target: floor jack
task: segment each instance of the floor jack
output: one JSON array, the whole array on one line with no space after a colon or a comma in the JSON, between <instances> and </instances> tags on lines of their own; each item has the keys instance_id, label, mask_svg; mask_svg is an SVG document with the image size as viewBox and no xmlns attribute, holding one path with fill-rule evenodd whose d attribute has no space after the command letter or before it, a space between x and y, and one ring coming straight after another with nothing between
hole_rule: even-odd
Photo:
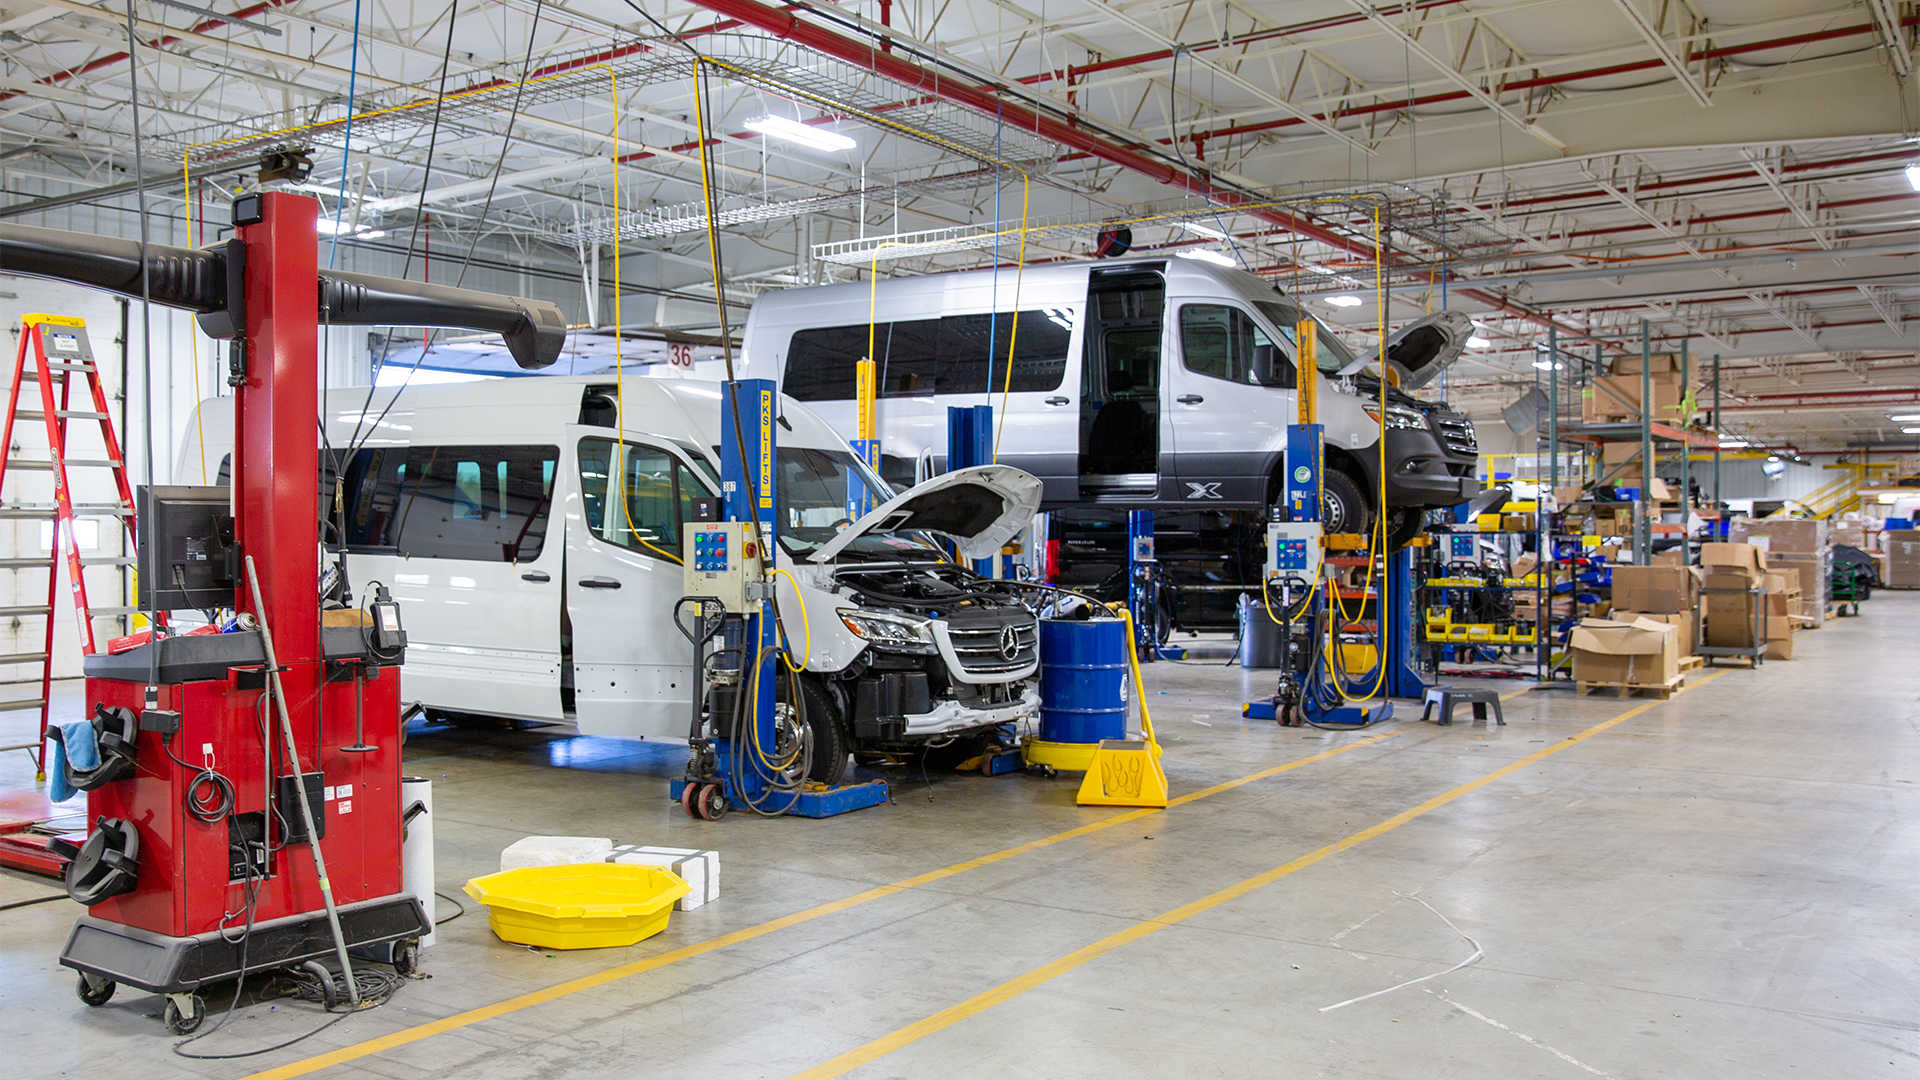
<instances>
[{"instance_id":1,"label":"floor jack","mask_svg":"<svg viewBox=\"0 0 1920 1080\"><path fill-rule=\"evenodd\" d=\"M412 969L429 916L402 881L399 677L406 643L397 605L375 587L359 607L323 612L318 561L317 343L320 324L444 326L503 333L522 367L551 365L565 339L565 317L551 304L319 268L315 199L281 191L242 196L233 203L234 238L208 249L187 249L0 222L0 263L10 273L78 284L197 313L209 336L230 340L228 381L236 396L232 487L142 487L122 512L136 528L142 610L229 609L230 632L160 637L125 651L85 657L86 693L98 744L112 751L112 766L68 775L88 796L89 837L69 853L66 891L89 909L77 920L59 960L79 973L78 994L87 1005L104 1005L120 982L167 997L163 1022L176 1034L194 1031L206 1014L201 987L260 971L301 965L357 1007L356 957Z\"/></svg>"},{"instance_id":2,"label":"floor jack","mask_svg":"<svg viewBox=\"0 0 1920 1080\"><path fill-rule=\"evenodd\" d=\"M684 594L675 608L676 621L695 649L691 754L686 774L670 784L670 793L691 817L717 821L731 809L747 809L764 816L791 815L822 818L888 802L890 790L884 781L828 787L806 780L806 692L798 687L785 703L777 701L781 646L773 580L777 567L776 385L770 380L748 379L722 385L722 507L707 520L688 521L684 527Z\"/></svg>"}]
</instances>

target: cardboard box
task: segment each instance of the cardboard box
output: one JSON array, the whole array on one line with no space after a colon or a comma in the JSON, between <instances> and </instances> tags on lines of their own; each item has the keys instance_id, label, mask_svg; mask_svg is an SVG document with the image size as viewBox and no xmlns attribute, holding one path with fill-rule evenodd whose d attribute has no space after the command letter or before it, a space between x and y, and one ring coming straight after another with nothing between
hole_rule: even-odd
<instances>
[{"instance_id":1,"label":"cardboard box","mask_svg":"<svg viewBox=\"0 0 1920 1080\"><path fill-rule=\"evenodd\" d=\"M621 845L613 848L604 861L611 863L660 866L679 876L691 886L691 891L676 902L676 909L684 911L692 910L718 898L718 882L719 868L717 851L634 845Z\"/></svg>"},{"instance_id":2,"label":"cardboard box","mask_svg":"<svg viewBox=\"0 0 1920 1080\"><path fill-rule=\"evenodd\" d=\"M1761 521L1739 515L1729 523L1729 541L1751 543L1771 554L1789 552L1812 554L1825 550L1830 543L1829 523L1821 520L1765 519Z\"/></svg>"},{"instance_id":3,"label":"cardboard box","mask_svg":"<svg viewBox=\"0 0 1920 1080\"><path fill-rule=\"evenodd\" d=\"M1736 579L1736 575L1708 575L1703 585L1701 607L1704 620L1703 640L1709 646L1742 648L1754 646L1754 619L1757 607L1766 603L1765 594L1716 592L1712 590L1738 587L1738 581L1754 584L1752 579Z\"/></svg>"},{"instance_id":4,"label":"cardboard box","mask_svg":"<svg viewBox=\"0 0 1920 1080\"><path fill-rule=\"evenodd\" d=\"M1502 528L1507 531L1526 532L1532 532L1537 530L1536 521L1536 515L1531 513L1522 513L1518 514L1502 514Z\"/></svg>"},{"instance_id":5,"label":"cardboard box","mask_svg":"<svg viewBox=\"0 0 1920 1080\"><path fill-rule=\"evenodd\" d=\"M1825 554L1806 555L1793 553L1779 554L1769 553L1769 572L1791 575L1796 581L1798 593L1803 597L1811 599L1825 599L1828 593L1831 563Z\"/></svg>"},{"instance_id":6,"label":"cardboard box","mask_svg":"<svg viewBox=\"0 0 1920 1080\"><path fill-rule=\"evenodd\" d=\"M1563 508L1580 501L1583 495L1584 485L1575 484L1558 486L1553 489L1553 493L1556 503Z\"/></svg>"},{"instance_id":7,"label":"cardboard box","mask_svg":"<svg viewBox=\"0 0 1920 1080\"><path fill-rule=\"evenodd\" d=\"M1683 547L1674 547L1653 554L1652 559L1654 565L1677 567L1687 567L1688 551Z\"/></svg>"},{"instance_id":8,"label":"cardboard box","mask_svg":"<svg viewBox=\"0 0 1920 1080\"><path fill-rule=\"evenodd\" d=\"M1539 560L1537 556L1532 554L1521 554L1512 561L1510 569L1510 576L1517 578L1523 578L1534 572L1539 566Z\"/></svg>"},{"instance_id":9,"label":"cardboard box","mask_svg":"<svg viewBox=\"0 0 1920 1080\"><path fill-rule=\"evenodd\" d=\"M1657 375L1672 373L1677 377L1679 362L1674 354L1654 354L1647 357L1646 369ZM1614 375L1639 375L1642 370L1642 357L1634 355L1628 355L1615 358L1610 369Z\"/></svg>"},{"instance_id":10,"label":"cardboard box","mask_svg":"<svg viewBox=\"0 0 1920 1080\"><path fill-rule=\"evenodd\" d=\"M1670 624L1679 628L1677 644L1681 656L1690 655L1696 642L1696 614L1692 611L1672 613L1630 611L1617 609L1608 616L1613 621L1630 622L1642 619Z\"/></svg>"},{"instance_id":11,"label":"cardboard box","mask_svg":"<svg viewBox=\"0 0 1920 1080\"><path fill-rule=\"evenodd\" d=\"M1582 390L1583 422L1598 423L1638 420L1640 412L1641 382L1639 375L1596 378L1592 384ZM1654 376L1652 388L1653 418L1657 420L1676 420L1682 395L1676 376Z\"/></svg>"},{"instance_id":12,"label":"cardboard box","mask_svg":"<svg viewBox=\"0 0 1920 1080\"><path fill-rule=\"evenodd\" d=\"M1612 602L1618 610L1663 614L1693 611L1696 607L1699 578L1690 567L1657 566L1617 566L1612 569Z\"/></svg>"},{"instance_id":13,"label":"cardboard box","mask_svg":"<svg viewBox=\"0 0 1920 1080\"><path fill-rule=\"evenodd\" d=\"M1608 466L1623 464L1641 458L1642 444L1639 440L1602 443L1602 462Z\"/></svg>"},{"instance_id":14,"label":"cardboard box","mask_svg":"<svg viewBox=\"0 0 1920 1080\"><path fill-rule=\"evenodd\" d=\"M1902 530L1888 530L1883 535L1883 546L1886 557L1882 578L1884 585L1891 588L1920 588L1920 531Z\"/></svg>"},{"instance_id":15,"label":"cardboard box","mask_svg":"<svg viewBox=\"0 0 1920 1080\"><path fill-rule=\"evenodd\" d=\"M1771 594L1776 594L1784 598L1796 598L1802 593L1797 573L1770 572L1761 576L1767 591Z\"/></svg>"},{"instance_id":16,"label":"cardboard box","mask_svg":"<svg viewBox=\"0 0 1920 1080\"><path fill-rule=\"evenodd\" d=\"M1701 548L1700 564L1704 567L1725 567L1757 573L1767 571L1766 553L1750 544L1740 543L1704 543Z\"/></svg>"},{"instance_id":17,"label":"cardboard box","mask_svg":"<svg viewBox=\"0 0 1920 1080\"><path fill-rule=\"evenodd\" d=\"M1766 659L1791 659L1793 654L1793 629L1790 617L1783 615L1769 616L1766 622L1767 648L1765 655Z\"/></svg>"},{"instance_id":18,"label":"cardboard box","mask_svg":"<svg viewBox=\"0 0 1920 1080\"><path fill-rule=\"evenodd\" d=\"M1647 619L1625 622L1602 619L1584 619L1573 630L1569 641L1573 651L1573 673L1576 681L1661 686L1677 678L1680 653L1680 627Z\"/></svg>"}]
</instances>

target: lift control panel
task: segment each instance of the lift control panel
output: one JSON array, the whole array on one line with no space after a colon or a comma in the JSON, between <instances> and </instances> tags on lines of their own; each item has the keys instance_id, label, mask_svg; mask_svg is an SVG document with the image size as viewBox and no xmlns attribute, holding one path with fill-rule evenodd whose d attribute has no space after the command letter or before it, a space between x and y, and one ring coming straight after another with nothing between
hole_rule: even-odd
<instances>
[{"instance_id":1,"label":"lift control panel","mask_svg":"<svg viewBox=\"0 0 1920 1080\"><path fill-rule=\"evenodd\" d=\"M1266 573L1267 577L1290 577L1312 582L1320 575L1324 557L1322 525L1318 521L1272 522L1268 524Z\"/></svg>"},{"instance_id":2,"label":"lift control panel","mask_svg":"<svg viewBox=\"0 0 1920 1080\"><path fill-rule=\"evenodd\" d=\"M729 613L748 613L756 590L748 588L763 581L763 560L749 523L733 521L686 522L683 528L685 560L683 567L683 595L718 598Z\"/></svg>"}]
</instances>

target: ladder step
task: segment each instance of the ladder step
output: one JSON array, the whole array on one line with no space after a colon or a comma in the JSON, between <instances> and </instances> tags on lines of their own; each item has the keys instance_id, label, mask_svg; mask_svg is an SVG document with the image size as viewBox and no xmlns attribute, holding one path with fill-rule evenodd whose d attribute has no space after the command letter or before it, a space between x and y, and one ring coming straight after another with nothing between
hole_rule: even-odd
<instances>
[{"instance_id":1,"label":"ladder step","mask_svg":"<svg viewBox=\"0 0 1920 1080\"><path fill-rule=\"evenodd\" d=\"M98 566L133 566L137 564L137 558L129 556L97 556L80 558L80 562L83 567Z\"/></svg>"},{"instance_id":2,"label":"ladder step","mask_svg":"<svg viewBox=\"0 0 1920 1080\"><path fill-rule=\"evenodd\" d=\"M90 372L94 370L94 365L83 363L70 363L49 361L47 367L54 371L73 371Z\"/></svg>"},{"instance_id":3,"label":"ladder step","mask_svg":"<svg viewBox=\"0 0 1920 1080\"><path fill-rule=\"evenodd\" d=\"M0 665L30 663L40 663L45 661L49 654L41 652L38 653L0 654Z\"/></svg>"},{"instance_id":4,"label":"ladder step","mask_svg":"<svg viewBox=\"0 0 1920 1080\"><path fill-rule=\"evenodd\" d=\"M51 569L55 564L54 557L50 554L46 559L12 558L0 559L0 570Z\"/></svg>"},{"instance_id":5,"label":"ladder step","mask_svg":"<svg viewBox=\"0 0 1920 1080\"><path fill-rule=\"evenodd\" d=\"M45 605L29 606L14 606L0 607L0 617L12 617L42 615L50 614L51 608Z\"/></svg>"},{"instance_id":6,"label":"ladder step","mask_svg":"<svg viewBox=\"0 0 1920 1080\"><path fill-rule=\"evenodd\" d=\"M46 704L45 699L30 699L26 700L0 702L0 711L14 711L30 709L39 709ZM11 747L8 749L18 749L26 747Z\"/></svg>"},{"instance_id":7,"label":"ladder step","mask_svg":"<svg viewBox=\"0 0 1920 1080\"><path fill-rule=\"evenodd\" d=\"M139 609L135 607L92 607L89 612L90 616L95 618L106 617L118 617L131 615L139 613Z\"/></svg>"},{"instance_id":8,"label":"ladder step","mask_svg":"<svg viewBox=\"0 0 1920 1080\"><path fill-rule=\"evenodd\" d=\"M16 419L45 420L45 413L41 410L17 409L15 415Z\"/></svg>"},{"instance_id":9,"label":"ladder step","mask_svg":"<svg viewBox=\"0 0 1920 1080\"><path fill-rule=\"evenodd\" d=\"M7 466L9 470L34 471L52 471L52 461L21 459L8 459Z\"/></svg>"},{"instance_id":10,"label":"ladder step","mask_svg":"<svg viewBox=\"0 0 1920 1080\"><path fill-rule=\"evenodd\" d=\"M72 418L102 420L111 419L107 413L89 410L56 410L56 416L60 418Z\"/></svg>"},{"instance_id":11,"label":"ladder step","mask_svg":"<svg viewBox=\"0 0 1920 1080\"><path fill-rule=\"evenodd\" d=\"M0 507L0 519L31 519L52 520L56 515L56 508L48 505L30 505L26 506ZM76 516L114 516L125 517L132 513L131 509L111 504L75 504L70 511Z\"/></svg>"},{"instance_id":12,"label":"ladder step","mask_svg":"<svg viewBox=\"0 0 1920 1080\"><path fill-rule=\"evenodd\" d=\"M116 459L90 459L66 458L62 461L69 468L86 467L109 468L119 468L123 463ZM29 471L51 471L53 461L34 459L8 459L8 468Z\"/></svg>"}]
</instances>

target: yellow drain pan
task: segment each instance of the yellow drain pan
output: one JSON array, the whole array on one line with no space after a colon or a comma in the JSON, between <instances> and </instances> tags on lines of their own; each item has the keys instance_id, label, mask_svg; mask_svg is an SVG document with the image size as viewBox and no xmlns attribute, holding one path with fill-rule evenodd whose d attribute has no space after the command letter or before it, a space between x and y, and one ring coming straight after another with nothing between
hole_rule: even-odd
<instances>
[{"instance_id":1,"label":"yellow drain pan","mask_svg":"<svg viewBox=\"0 0 1920 1080\"><path fill-rule=\"evenodd\" d=\"M545 948L566 949L629 946L665 930L674 903L690 891L690 884L669 870L653 866L599 863L514 869L469 880L464 890L487 908L491 930L504 941Z\"/></svg>"}]
</instances>

